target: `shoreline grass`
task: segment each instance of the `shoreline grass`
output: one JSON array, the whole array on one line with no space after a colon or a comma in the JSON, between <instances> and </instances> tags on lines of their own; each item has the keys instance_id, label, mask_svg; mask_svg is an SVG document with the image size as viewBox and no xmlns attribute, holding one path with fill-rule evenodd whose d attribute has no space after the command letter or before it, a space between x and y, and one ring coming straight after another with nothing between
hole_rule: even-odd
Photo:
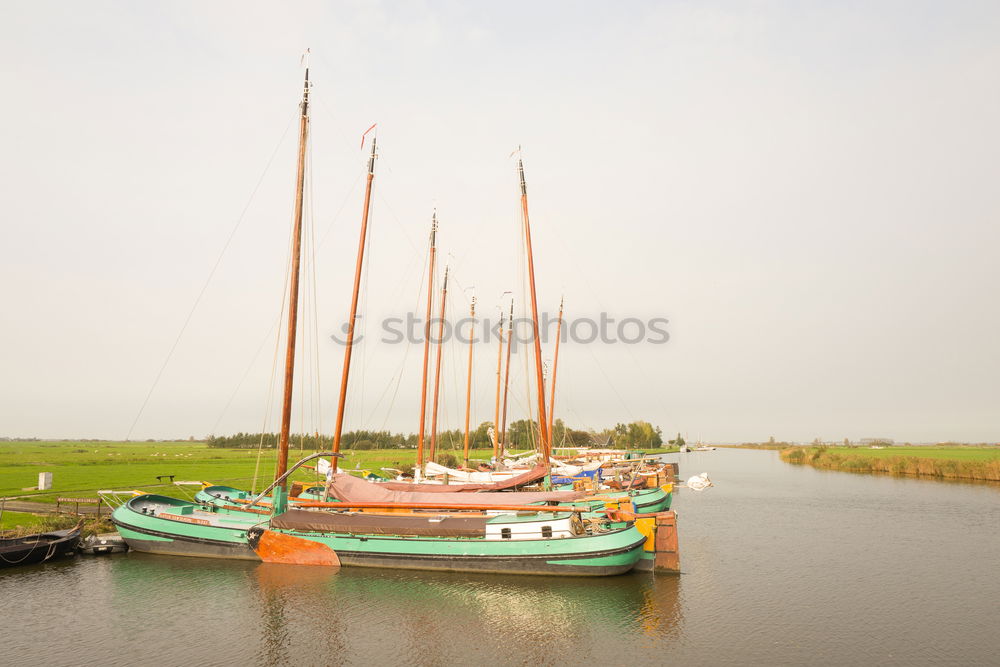
<instances>
[{"instance_id":1,"label":"shoreline grass","mask_svg":"<svg viewBox=\"0 0 1000 667\"><path fill-rule=\"evenodd\" d=\"M4 510L0 520L0 537L4 538L21 537L28 535L66 529L74 527L82 520L83 524L81 532L83 537L104 533L111 533L116 531L116 527L110 521L107 516L101 518L59 514L39 514Z\"/></svg>"},{"instance_id":2,"label":"shoreline grass","mask_svg":"<svg viewBox=\"0 0 1000 667\"><path fill-rule=\"evenodd\" d=\"M192 487L181 487L159 481L156 476L175 475L175 481L201 481L249 488L256 472L258 490L273 479L275 464L275 449L263 449L258 469L258 450L214 448L198 442L152 442L22 441L0 442L0 496L54 504L57 497L95 497L98 489L138 490L176 496L193 495ZM405 468L414 465L417 451L410 449L373 449L369 450L345 450L339 465L343 469ZM38 484L38 472L53 472L53 489L43 492L30 489ZM439 452L439 461L459 462L462 451L446 449ZM292 480L319 481L318 475L313 471L302 469L293 474ZM296 461L313 452L299 449L293 442L289 452L289 461ZM470 450L470 459L489 460L493 449ZM676 451L675 447L643 450L650 454Z\"/></svg>"},{"instance_id":3,"label":"shoreline grass","mask_svg":"<svg viewBox=\"0 0 1000 667\"><path fill-rule=\"evenodd\" d=\"M822 469L867 473L886 474L973 481L1000 482L1000 447L889 447L882 449L869 449L842 447L810 447L790 447L782 450L779 455L782 460L791 464L809 465Z\"/></svg>"}]
</instances>

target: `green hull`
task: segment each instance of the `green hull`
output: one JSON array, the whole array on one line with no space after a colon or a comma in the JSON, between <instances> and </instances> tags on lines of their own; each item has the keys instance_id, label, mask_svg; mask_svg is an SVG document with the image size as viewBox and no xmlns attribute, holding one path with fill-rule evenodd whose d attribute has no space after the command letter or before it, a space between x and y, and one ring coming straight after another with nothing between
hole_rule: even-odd
<instances>
[{"instance_id":1,"label":"green hull","mask_svg":"<svg viewBox=\"0 0 1000 667\"><path fill-rule=\"evenodd\" d=\"M607 576L625 573L633 568L642 555L645 537L633 526L602 534L550 540L493 541L480 539L430 538L404 538L380 536L358 536L278 531L325 545L335 552L343 566L512 574L579 576Z\"/></svg>"},{"instance_id":2,"label":"green hull","mask_svg":"<svg viewBox=\"0 0 1000 667\"><path fill-rule=\"evenodd\" d=\"M617 498L627 493L632 499L637 513L654 513L669 510L673 495L658 487L653 489L642 489L625 492L619 491L610 491L599 493L610 498ZM199 491L195 497L197 501L215 505L227 504L229 500L245 500L251 497L248 493L231 487L219 486L212 486ZM584 507L596 512L603 509L604 505L602 500L591 500L586 502L562 503L566 506ZM307 492L301 494L299 498L305 500L321 500L321 494ZM265 498L264 502L270 503L270 498ZM335 498L329 500L336 502Z\"/></svg>"},{"instance_id":3,"label":"green hull","mask_svg":"<svg viewBox=\"0 0 1000 667\"><path fill-rule=\"evenodd\" d=\"M481 538L433 537L411 537L317 533L302 531L277 531L323 544L335 551L343 566L522 574L588 576L604 576L624 573L632 569L641 557L645 538L635 527L628 525L601 533L554 539L494 540ZM159 496L148 495L135 497L114 511L112 519L131 549L150 553L249 560L260 560L253 548L252 538L269 525L268 517L242 512L204 512L199 504Z\"/></svg>"},{"instance_id":4,"label":"green hull","mask_svg":"<svg viewBox=\"0 0 1000 667\"><path fill-rule=\"evenodd\" d=\"M207 525L172 519L142 512L141 508L155 504L158 508L168 507L167 513L178 512L182 517L191 516L196 504L160 496L145 495L134 498L116 509L110 518L131 549L143 552L190 556L259 560L258 556L248 547L247 532L251 527L268 517L244 512L221 513L215 524Z\"/></svg>"}]
</instances>

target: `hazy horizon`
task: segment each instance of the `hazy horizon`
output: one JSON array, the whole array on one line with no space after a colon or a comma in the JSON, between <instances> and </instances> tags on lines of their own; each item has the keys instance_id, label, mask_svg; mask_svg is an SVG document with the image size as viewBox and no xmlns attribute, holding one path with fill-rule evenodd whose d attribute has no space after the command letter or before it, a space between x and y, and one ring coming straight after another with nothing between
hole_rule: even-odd
<instances>
[{"instance_id":1,"label":"hazy horizon","mask_svg":"<svg viewBox=\"0 0 1000 667\"><path fill-rule=\"evenodd\" d=\"M1000 312L995 304L1000 286L1000 127L1000 6L995 3L633 3L625 7L592 2L484 5L450 2L238 3L38 3L0 6L2 111L0 313L0 436L124 439L234 227L241 221L133 432L133 441L278 429L271 373L288 250L303 50L311 48L312 108L307 250L302 330L292 431L332 430L344 348L331 340L347 317L362 202L365 129L376 122L379 146L362 312L364 340L354 357L345 429L416 431L422 345L378 341L385 318L423 317L427 238L432 210L439 218L439 268L450 263L449 319L465 318L474 286L478 316L494 320L513 291L519 317L526 315L515 149L522 146L529 196L540 309L554 316L564 295L567 318L664 319L669 341L652 343L565 342L559 352L556 416L578 429L642 420L707 443L887 437L899 442L1000 442ZM444 346L441 429L463 427L466 346ZM472 424L493 420L497 345L476 344ZM510 420L528 418L533 359L521 349L512 359Z\"/></svg>"}]
</instances>

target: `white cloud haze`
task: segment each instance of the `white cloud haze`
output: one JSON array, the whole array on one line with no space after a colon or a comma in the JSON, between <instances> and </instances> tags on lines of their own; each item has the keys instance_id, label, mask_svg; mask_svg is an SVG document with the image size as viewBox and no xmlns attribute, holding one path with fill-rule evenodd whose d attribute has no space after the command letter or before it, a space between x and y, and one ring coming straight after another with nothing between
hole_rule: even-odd
<instances>
[{"instance_id":1,"label":"white cloud haze","mask_svg":"<svg viewBox=\"0 0 1000 667\"><path fill-rule=\"evenodd\" d=\"M307 388L321 379L322 411L298 391L295 427L332 429L343 349L328 340L347 316L359 224L365 154L357 149L362 131L377 120L380 145L364 303L368 339L355 356L346 428L417 429L421 347L378 345L377 321L422 307L424 252L431 211L438 210L442 261L452 264L451 315L464 316L473 284L481 312L495 317L503 290L523 294L516 177L510 150L524 146L541 306L554 314L564 293L569 317L666 317L671 338L667 345L565 345L560 352L557 415L576 427L598 427L639 419L714 441L884 436L913 441L1000 439L998 312L1000 221L1000 7L995 3L608 3L584 2L7 3L0 7L1 96L0 158L0 435L122 438L273 152L274 159L132 436L157 438L259 430L263 423L291 215L300 52L311 46L313 90L311 209L316 232L316 307L320 365L312 368L303 349L298 373ZM450 345L445 353L443 427L460 428L464 414L464 350ZM473 423L492 419L496 347L477 349ZM526 416L524 354L515 358L513 419Z\"/></svg>"}]
</instances>

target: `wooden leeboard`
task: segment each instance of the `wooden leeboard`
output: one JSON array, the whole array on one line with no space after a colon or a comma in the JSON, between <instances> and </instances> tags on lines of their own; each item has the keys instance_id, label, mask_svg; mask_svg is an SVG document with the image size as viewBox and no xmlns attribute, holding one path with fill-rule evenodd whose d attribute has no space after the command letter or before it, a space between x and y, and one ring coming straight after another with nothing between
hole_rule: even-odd
<instances>
[{"instance_id":1,"label":"wooden leeboard","mask_svg":"<svg viewBox=\"0 0 1000 667\"><path fill-rule=\"evenodd\" d=\"M324 544L298 537L269 530L265 530L262 534L256 547L256 552L263 562L308 565L334 566L339 567L341 563L336 552Z\"/></svg>"}]
</instances>

